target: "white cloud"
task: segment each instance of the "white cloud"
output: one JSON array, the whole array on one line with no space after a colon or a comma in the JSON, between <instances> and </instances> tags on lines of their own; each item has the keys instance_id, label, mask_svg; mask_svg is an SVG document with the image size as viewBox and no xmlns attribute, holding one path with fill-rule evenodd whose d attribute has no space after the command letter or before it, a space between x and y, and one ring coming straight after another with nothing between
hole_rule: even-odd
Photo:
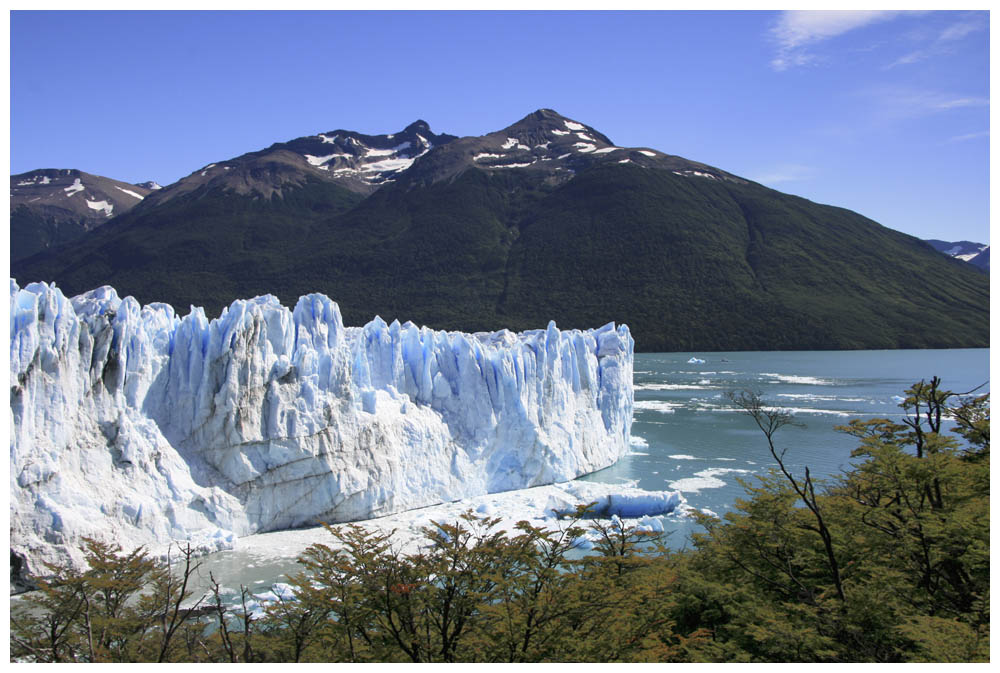
<instances>
[{"instance_id":1,"label":"white cloud","mask_svg":"<svg viewBox=\"0 0 1000 673\"><path fill-rule=\"evenodd\" d=\"M771 62L773 68L780 71L793 66L805 65L815 60L815 56L809 51L810 47L829 39L871 24L892 19L903 12L897 11L833 10L814 11L808 10L783 11L777 22L770 31L772 39L777 43L778 53Z\"/></svg>"},{"instance_id":2,"label":"white cloud","mask_svg":"<svg viewBox=\"0 0 1000 673\"><path fill-rule=\"evenodd\" d=\"M984 30L987 26L987 18L985 14L975 13L964 16L962 19L953 23L940 32L933 40L921 48L910 52L890 63L883 69L890 69L897 66L915 63L925 59L952 51L954 47L954 43L977 31Z\"/></svg>"},{"instance_id":3,"label":"white cloud","mask_svg":"<svg viewBox=\"0 0 1000 673\"><path fill-rule=\"evenodd\" d=\"M970 34L986 28L986 20L984 16L974 16L959 21L945 29L938 38L939 41L952 41L961 39Z\"/></svg>"},{"instance_id":4,"label":"white cloud","mask_svg":"<svg viewBox=\"0 0 1000 673\"><path fill-rule=\"evenodd\" d=\"M931 108L944 110L963 107L971 107L988 105L989 101L985 98L973 97L960 98L947 100L939 100L930 104Z\"/></svg>"},{"instance_id":5,"label":"white cloud","mask_svg":"<svg viewBox=\"0 0 1000 673\"><path fill-rule=\"evenodd\" d=\"M876 89L870 89L858 92L862 95L871 97L876 105L876 110L884 119L893 119L910 118L964 108L989 107L989 99L984 97L956 95L952 93L903 87L884 87Z\"/></svg>"},{"instance_id":6,"label":"white cloud","mask_svg":"<svg viewBox=\"0 0 1000 673\"><path fill-rule=\"evenodd\" d=\"M950 138L949 142L962 142L976 139L985 137L989 137L990 133L989 131L982 131L980 132L970 133L957 136Z\"/></svg>"}]
</instances>

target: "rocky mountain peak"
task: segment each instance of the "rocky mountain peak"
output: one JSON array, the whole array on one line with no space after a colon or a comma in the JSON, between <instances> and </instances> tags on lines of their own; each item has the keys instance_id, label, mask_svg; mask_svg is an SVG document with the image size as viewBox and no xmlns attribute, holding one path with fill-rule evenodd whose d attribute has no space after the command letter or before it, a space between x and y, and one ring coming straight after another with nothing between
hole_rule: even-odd
<instances>
[{"instance_id":1,"label":"rocky mountain peak","mask_svg":"<svg viewBox=\"0 0 1000 673\"><path fill-rule=\"evenodd\" d=\"M402 133L402 134L413 133L430 133L431 131L429 124L425 121L421 119L418 119L406 127Z\"/></svg>"}]
</instances>

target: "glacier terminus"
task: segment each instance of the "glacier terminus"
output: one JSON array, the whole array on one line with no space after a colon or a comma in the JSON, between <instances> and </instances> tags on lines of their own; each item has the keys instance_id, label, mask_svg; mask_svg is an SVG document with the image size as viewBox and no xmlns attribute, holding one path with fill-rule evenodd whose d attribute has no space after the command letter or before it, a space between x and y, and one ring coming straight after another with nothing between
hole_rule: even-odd
<instances>
[{"instance_id":1,"label":"glacier terminus","mask_svg":"<svg viewBox=\"0 0 1000 673\"><path fill-rule=\"evenodd\" d=\"M496 492L566 481L612 464L628 451L633 411L633 340L626 325L609 324L594 330L559 330L554 323L536 331L463 334L374 319L363 327L344 327L338 305L322 294L303 295L291 311L271 295L235 301L213 321L198 307L182 318L167 304L142 305L106 286L69 299L54 284L34 283L22 288L10 280L11 487L11 553L39 573L42 561L81 560L78 549L85 535L113 540L126 549L184 540L205 551L231 547L238 536L301 526L368 519L404 510Z\"/></svg>"}]
</instances>

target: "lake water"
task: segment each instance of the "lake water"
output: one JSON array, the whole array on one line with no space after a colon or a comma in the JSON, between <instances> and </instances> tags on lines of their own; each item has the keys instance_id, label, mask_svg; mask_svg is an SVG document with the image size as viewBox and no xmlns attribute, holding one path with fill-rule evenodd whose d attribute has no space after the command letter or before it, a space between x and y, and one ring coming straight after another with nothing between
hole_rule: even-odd
<instances>
[{"instance_id":1,"label":"lake water","mask_svg":"<svg viewBox=\"0 0 1000 673\"><path fill-rule=\"evenodd\" d=\"M688 364L691 354L636 354L634 367L635 403L633 438L642 438L648 446L636 446L633 452L614 465L583 479L605 481L636 480L641 488L680 490L690 506L723 515L745 491L736 478L750 478L775 466L763 435L751 418L735 411L724 393L746 389L757 391L769 405L788 409L804 427L787 426L774 435L778 449L788 448L784 460L800 475L806 465L815 477L830 476L847 467L858 440L833 429L854 418L903 417L898 405L904 390L919 380L939 376L945 389L963 393L987 382L981 393L989 392L989 349L945 350L749 352L693 354L705 363ZM688 518L670 520L670 546L682 547L694 523Z\"/></svg>"},{"instance_id":2,"label":"lake water","mask_svg":"<svg viewBox=\"0 0 1000 673\"><path fill-rule=\"evenodd\" d=\"M680 490L690 507L723 515L744 492L736 478L752 479L774 465L762 433L748 416L735 411L724 395L727 391L754 390L770 405L789 409L805 427L783 427L775 437L778 448L787 448L786 461L798 475L806 465L815 477L830 476L848 466L857 441L833 428L854 418L902 417L898 404L905 389L919 380L939 376L945 389L963 393L987 382L979 392L989 392L989 349L958 350L759 352L639 354L635 355L635 406L632 453L610 467L581 479L608 484L635 483L644 490ZM256 535L241 539L237 550L205 556L201 573L206 578L210 570L227 588L245 584L257 592L299 570L293 559L313 542L331 540L323 528ZM441 509L429 508L371 522L381 528L415 529L439 512L450 518L463 504L459 503ZM683 547L694 525L690 518L674 514L661 517L671 547ZM517 498L505 500L503 508L517 507ZM704 363L688 363L694 355Z\"/></svg>"}]
</instances>

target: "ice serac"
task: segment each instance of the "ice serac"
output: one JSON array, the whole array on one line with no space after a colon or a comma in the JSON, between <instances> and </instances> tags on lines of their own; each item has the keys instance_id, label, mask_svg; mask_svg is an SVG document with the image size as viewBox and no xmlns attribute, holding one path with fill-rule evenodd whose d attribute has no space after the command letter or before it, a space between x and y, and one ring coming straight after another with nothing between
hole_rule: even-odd
<instances>
[{"instance_id":1,"label":"ice serac","mask_svg":"<svg viewBox=\"0 0 1000 673\"><path fill-rule=\"evenodd\" d=\"M356 520L487 493L565 481L611 464L628 451L633 407L632 375L633 341L626 326L609 325L590 331L560 330L551 322L545 330L464 334L375 319L363 327L344 327L337 304L319 293L302 297L291 311L270 296L235 302L212 321L197 307L181 319L166 303L143 306L105 286L69 300L56 287L37 282L21 289L11 280L11 550L37 569L38 561L71 556L83 536L109 537L124 545L160 545L184 538L209 548L232 544L233 536L316 523Z\"/></svg>"}]
</instances>

